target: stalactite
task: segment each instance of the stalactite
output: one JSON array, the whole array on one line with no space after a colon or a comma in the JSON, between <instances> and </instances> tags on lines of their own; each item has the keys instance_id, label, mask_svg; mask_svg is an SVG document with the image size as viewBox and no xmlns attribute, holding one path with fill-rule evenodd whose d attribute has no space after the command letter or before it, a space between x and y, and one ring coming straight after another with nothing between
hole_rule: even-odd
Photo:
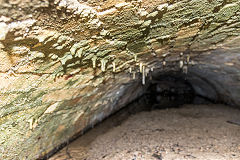
<instances>
[{"instance_id":1,"label":"stalactite","mask_svg":"<svg viewBox=\"0 0 240 160\"><path fill-rule=\"evenodd\" d=\"M92 59L92 62L93 68L96 68L96 63L97 57L95 55Z\"/></svg>"},{"instance_id":2,"label":"stalactite","mask_svg":"<svg viewBox=\"0 0 240 160\"><path fill-rule=\"evenodd\" d=\"M81 58L83 53L83 48L81 48L78 50L77 51L75 55L75 57L77 57Z\"/></svg>"},{"instance_id":3,"label":"stalactite","mask_svg":"<svg viewBox=\"0 0 240 160\"><path fill-rule=\"evenodd\" d=\"M132 67L129 68L129 73L132 73Z\"/></svg>"},{"instance_id":4,"label":"stalactite","mask_svg":"<svg viewBox=\"0 0 240 160\"><path fill-rule=\"evenodd\" d=\"M182 70L183 72L183 73L187 74L188 72L188 66L186 65L184 65Z\"/></svg>"},{"instance_id":5,"label":"stalactite","mask_svg":"<svg viewBox=\"0 0 240 160\"><path fill-rule=\"evenodd\" d=\"M134 61L137 62L137 54L134 54Z\"/></svg>"},{"instance_id":6,"label":"stalactite","mask_svg":"<svg viewBox=\"0 0 240 160\"><path fill-rule=\"evenodd\" d=\"M113 60L112 64L113 68L113 72L116 72L116 64Z\"/></svg>"},{"instance_id":7,"label":"stalactite","mask_svg":"<svg viewBox=\"0 0 240 160\"><path fill-rule=\"evenodd\" d=\"M146 77L145 72L145 66L143 64L142 69L142 84L145 85L145 77L146 79L145 75Z\"/></svg>"},{"instance_id":8,"label":"stalactite","mask_svg":"<svg viewBox=\"0 0 240 160\"><path fill-rule=\"evenodd\" d=\"M190 55L188 55L187 58L187 64L189 64L190 60Z\"/></svg>"},{"instance_id":9,"label":"stalactite","mask_svg":"<svg viewBox=\"0 0 240 160\"><path fill-rule=\"evenodd\" d=\"M162 61L163 67L166 66L166 60L165 60L168 54L169 53L166 53L162 55L163 59L163 63Z\"/></svg>"},{"instance_id":10,"label":"stalactite","mask_svg":"<svg viewBox=\"0 0 240 160\"><path fill-rule=\"evenodd\" d=\"M136 72L134 70L133 75L133 79L136 79Z\"/></svg>"},{"instance_id":11,"label":"stalactite","mask_svg":"<svg viewBox=\"0 0 240 160\"><path fill-rule=\"evenodd\" d=\"M180 59L179 63L179 67L182 68L184 64L182 59L181 61Z\"/></svg>"},{"instance_id":12,"label":"stalactite","mask_svg":"<svg viewBox=\"0 0 240 160\"><path fill-rule=\"evenodd\" d=\"M106 70L106 66L107 60L103 59L101 61L101 68L102 72L105 72Z\"/></svg>"},{"instance_id":13,"label":"stalactite","mask_svg":"<svg viewBox=\"0 0 240 160\"><path fill-rule=\"evenodd\" d=\"M142 73L142 71L143 63L141 62L140 61L139 68L140 73Z\"/></svg>"},{"instance_id":14,"label":"stalactite","mask_svg":"<svg viewBox=\"0 0 240 160\"><path fill-rule=\"evenodd\" d=\"M182 69L184 64L183 59L183 53L182 52L178 55L180 56L179 63L179 68Z\"/></svg>"},{"instance_id":15,"label":"stalactite","mask_svg":"<svg viewBox=\"0 0 240 160\"><path fill-rule=\"evenodd\" d=\"M145 67L145 76L147 77L149 72L149 68L147 67Z\"/></svg>"},{"instance_id":16,"label":"stalactite","mask_svg":"<svg viewBox=\"0 0 240 160\"><path fill-rule=\"evenodd\" d=\"M181 58L183 55L182 51L179 55L180 55Z\"/></svg>"},{"instance_id":17,"label":"stalactite","mask_svg":"<svg viewBox=\"0 0 240 160\"><path fill-rule=\"evenodd\" d=\"M33 128L33 119L32 117L29 121L28 119L29 125L29 129L32 130Z\"/></svg>"},{"instance_id":18,"label":"stalactite","mask_svg":"<svg viewBox=\"0 0 240 160\"><path fill-rule=\"evenodd\" d=\"M165 58L162 63L164 67L165 65L166 67L166 63Z\"/></svg>"}]
</instances>

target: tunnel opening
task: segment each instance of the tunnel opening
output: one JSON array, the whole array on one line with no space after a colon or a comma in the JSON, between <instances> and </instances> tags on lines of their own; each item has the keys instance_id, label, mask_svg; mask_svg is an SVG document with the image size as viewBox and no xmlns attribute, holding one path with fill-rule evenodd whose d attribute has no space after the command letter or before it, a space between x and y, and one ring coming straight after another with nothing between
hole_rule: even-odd
<instances>
[{"instance_id":1,"label":"tunnel opening","mask_svg":"<svg viewBox=\"0 0 240 160\"><path fill-rule=\"evenodd\" d=\"M187 81L186 76L178 72L166 72L168 73L159 74L156 76L152 77L153 79L150 83L148 88L145 94L150 104L152 109L161 109L165 108L178 107L184 104L188 104L193 103L196 96L195 92L190 83Z\"/></svg>"},{"instance_id":2,"label":"tunnel opening","mask_svg":"<svg viewBox=\"0 0 240 160\"><path fill-rule=\"evenodd\" d=\"M240 122L238 120L240 113L239 109L232 107L219 104L220 101L212 95L217 94L212 92L211 86L207 86L208 88L204 94L198 90L196 86L199 81L193 80L192 75L184 74L178 71L176 72L173 71L169 72L153 72L152 77L148 80L144 94L115 113L111 115L88 131L83 135L75 140L49 159L54 160L62 157L67 159L71 158L80 159L122 159L127 158L132 159L137 158L157 160L176 158L192 159L223 158L236 158L240 157L239 150L240 150L239 141ZM151 145L147 141L149 135L157 138L150 138ZM198 87L200 88L206 83L201 82ZM139 83L139 87L144 87ZM124 150L119 149L123 146ZM98 149L105 147L107 149ZM120 144L116 144L118 140ZM219 147L220 143L223 147ZM158 140L158 143L153 142ZM220 154L221 151L225 154ZM226 144L223 143L227 140Z\"/></svg>"},{"instance_id":3,"label":"tunnel opening","mask_svg":"<svg viewBox=\"0 0 240 160\"><path fill-rule=\"evenodd\" d=\"M152 76L145 93L144 94L141 98L142 98L146 99L144 103L148 104L149 108L149 110L160 109L173 108L177 108L182 106L186 104L217 104L221 102L216 99L210 98L206 95L203 94L199 94L197 90L195 89L197 84L192 84L192 81L189 81L189 75L185 74L180 71L172 71L170 72L158 72L152 75Z\"/></svg>"}]
</instances>

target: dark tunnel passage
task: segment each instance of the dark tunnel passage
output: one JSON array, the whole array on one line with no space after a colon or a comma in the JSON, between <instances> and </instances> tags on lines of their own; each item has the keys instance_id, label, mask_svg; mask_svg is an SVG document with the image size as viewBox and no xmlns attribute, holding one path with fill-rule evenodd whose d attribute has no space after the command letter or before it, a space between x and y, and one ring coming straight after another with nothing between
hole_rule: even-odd
<instances>
[{"instance_id":1,"label":"dark tunnel passage","mask_svg":"<svg viewBox=\"0 0 240 160\"><path fill-rule=\"evenodd\" d=\"M219 93L214 85L199 76L194 75L190 69L189 74L185 74L180 71L172 71L162 72L156 71L152 73L152 77L148 79L144 94L115 113L68 145L50 158L51 160L60 159L84 159L88 160L95 159L101 159L114 160L126 158L131 159L144 159L157 160L182 158L185 159L222 159L231 158L236 159L240 158L239 152L240 148L239 143L240 123L239 119L240 111L233 106L226 106L219 103L232 104L219 99ZM138 87L143 87L140 82Z\"/></svg>"},{"instance_id":2,"label":"dark tunnel passage","mask_svg":"<svg viewBox=\"0 0 240 160\"><path fill-rule=\"evenodd\" d=\"M90 129L83 135L76 139L71 139L72 143L65 143L64 148L50 158L51 160L64 159L87 159L85 160L98 159L114 160L121 159L144 159L157 160L182 158L183 159L240 159L240 141L239 137L240 129L240 109L239 111L240 90L239 86L235 83L239 78L239 73L238 66L234 67L227 65L229 60L234 60L240 55L234 51L228 51L228 58L224 58L225 52L218 50L216 54L203 56L196 60L206 62L189 66L187 74L178 69L170 68L164 70L160 69L154 70L149 77L146 78L146 85L142 85L141 79L133 80L130 84L126 84L126 88L128 88L119 101L120 102L128 100L129 96L138 97L108 117L100 123L96 125L91 125Z\"/></svg>"}]
</instances>

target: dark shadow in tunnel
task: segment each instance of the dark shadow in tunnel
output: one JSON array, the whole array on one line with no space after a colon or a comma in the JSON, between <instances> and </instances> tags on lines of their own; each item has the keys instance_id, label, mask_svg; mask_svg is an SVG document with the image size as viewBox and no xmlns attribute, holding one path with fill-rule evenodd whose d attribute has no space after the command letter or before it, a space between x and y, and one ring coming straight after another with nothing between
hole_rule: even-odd
<instances>
[{"instance_id":1,"label":"dark shadow in tunnel","mask_svg":"<svg viewBox=\"0 0 240 160\"><path fill-rule=\"evenodd\" d=\"M194 89L191 83L190 83L188 79L188 75L184 74L181 72L166 72L164 73L160 73L154 74L147 90L144 96L145 96L148 102L151 106L151 109L162 109L166 108L179 107L185 104L208 104L213 103L215 102L211 99L207 97L202 96L196 92L195 87Z\"/></svg>"},{"instance_id":2,"label":"dark shadow in tunnel","mask_svg":"<svg viewBox=\"0 0 240 160\"><path fill-rule=\"evenodd\" d=\"M118 126L124 121L131 115L136 114L143 111L150 111L158 109L178 108L186 104L211 104L215 103L215 101L207 97L199 95L190 83L187 78L189 76L180 72L173 72L175 71L167 72L160 72L156 71L156 72L152 74L151 80L147 80L147 87L145 93L140 97L131 102L127 105L109 117L107 117L112 119L111 121L114 126Z\"/></svg>"},{"instance_id":3,"label":"dark shadow in tunnel","mask_svg":"<svg viewBox=\"0 0 240 160\"><path fill-rule=\"evenodd\" d=\"M108 132L112 128L119 126L124 122L132 115L142 112L150 112L154 110L162 110L172 108L178 108L186 104L208 104L212 103L208 98L198 96L191 84L188 80L186 75L181 72L158 72L156 69L156 72L152 74L152 78L150 81L148 78L146 86L142 86L139 83L139 87L146 87L145 93L140 97L131 102L127 105L121 109L111 115L98 124L92 129L86 130L87 134L85 134L85 140L84 144L88 144L94 141L98 137L95 135L102 135ZM69 144L66 144L60 147L62 148ZM76 139L72 139L70 142L74 141ZM68 146L66 151L68 154Z\"/></svg>"}]
</instances>

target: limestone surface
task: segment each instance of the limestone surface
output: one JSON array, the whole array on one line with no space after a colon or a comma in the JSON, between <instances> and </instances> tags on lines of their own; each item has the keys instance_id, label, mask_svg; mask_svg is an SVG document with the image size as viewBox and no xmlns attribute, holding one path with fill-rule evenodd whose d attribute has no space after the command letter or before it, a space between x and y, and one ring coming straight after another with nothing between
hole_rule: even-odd
<instances>
[{"instance_id":1,"label":"limestone surface","mask_svg":"<svg viewBox=\"0 0 240 160\"><path fill-rule=\"evenodd\" d=\"M158 72L183 70L185 74L189 74L189 80L198 94L214 100L240 107L239 99L240 93L240 39L240 0L158 0L64 0L0 0L0 159L36 159L41 158L55 150L70 139L82 133L144 93L145 89L150 81L149 73L153 71Z\"/></svg>"}]
</instances>

